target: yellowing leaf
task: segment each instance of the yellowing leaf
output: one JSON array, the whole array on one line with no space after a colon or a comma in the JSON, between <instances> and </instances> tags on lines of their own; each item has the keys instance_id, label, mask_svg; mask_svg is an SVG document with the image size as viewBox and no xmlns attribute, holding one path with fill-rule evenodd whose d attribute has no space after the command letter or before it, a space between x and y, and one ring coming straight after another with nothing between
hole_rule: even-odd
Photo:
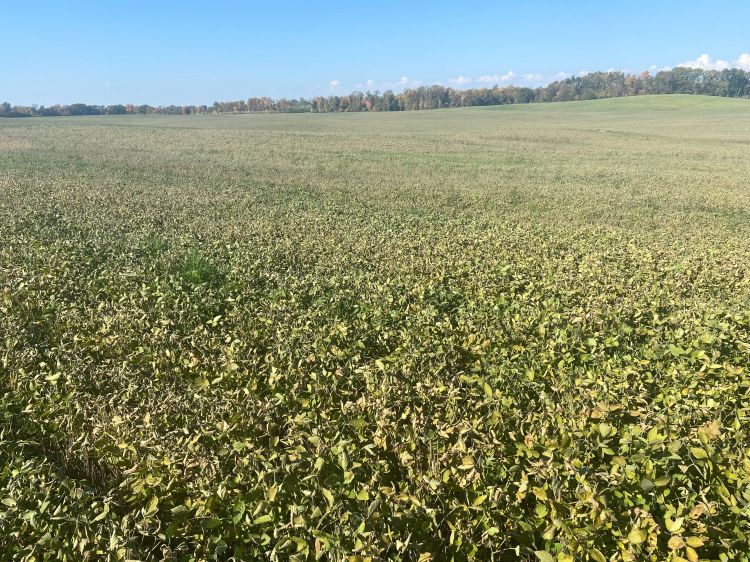
<instances>
[{"instance_id":1,"label":"yellowing leaf","mask_svg":"<svg viewBox=\"0 0 750 562\"><path fill-rule=\"evenodd\" d=\"M693 447L692 449L691 447L691 452L696 459L704 459L708 457L708 456L707 452L703 449L698 447Z\"/></svg>"},{"instance_id":2,"label":"yellowing leaf","mask_svg":"<svg viewBox=\"0 0 750 562\"><path fill-rule=\"evenodd\" d=\"M629 533L628 538L629 542L633 544L639 544L643 543L646 539L646 534L642 530L638 529L634 529Z\"/></svg>"},{"instance_id":3,"label":"yellowing leaf","mask_svg":"<svg viewBox=\"0 0 750 562\"><path fill-rule=\"evenodd\" d=\"M264 515L258 517L253 520L253 524L255 525L259 525L271 522L273 519L272 515L268 514L264 514Z\"/></svg>"},{"instance_id":4,"label":"yellowing leaf","mask_svg":"<svg viewBox=\"0 0 750 562\"><path fill-rule=\"evenodd\" d=\"M145 511L146 515L151 515L155 513L156 513L158 507L159 499L157 496L152 496L148 503Z\"/></svg>"},{"instance_id":5,"label":"yellowing leaf","mask_svg":"<svg viewBox=\"0 0 750 562\"><path fill-rule=\"evenodd\" d=\"M484 382L483 385L483 389L486 396L491 397L493 396L493 390L491 386L488 383Z\"/></svg>"},{"instance_id":6,"label":"yellowing leaf","mask_svg":"<svg viewBox=\"0 0 750 562\"><path fill-rule=\"evenodd\" d=\"M327 501L330 507L333 507L334 503L334 499L333 495L330 490L329 490L325 488L321 488L321 492L324 497Z\"/></svg>"},{"instance_id":7,"label":"yellowing leaf","mask_svg":"<svg viewBox=\"0 0 750 562\"><path fill-rule=\"evenodd\" d=\"M481 495L477 497L472 503L473 506L478 506L480 505L486 500L487 496L488 495Z\"/></svg>"},{"instance_id":8,"label":"yellowing leaf","mask_svg":"<svg viewBox=\"0 0 750 562\"><path fill-rule=\"evenodd\" d=\"M669 539L668 543L668 547L673 550L678 550L682 548L685 544L682 538L678 535L674 535Z\"/></svg>"},{"instance_id":9,"label":"yellowing leaf","mask_svg":"<svg viewBox=\"0 0 750 562\"><path fill-rule=\"evenodd\" d=\"M475 466L473 458L469 456L465 456L464 458L463 456L461 463L458 468L462 470L469 470L473 468Z\"/></svg>"},{"instance_id":10,"label":"yellowing leaf","mask_svg":"<svg viewBox=\"0 0 750 562\"><path fill-rule=\"evenodd\" d=\"M555 562L555 557L547 551L543 551L539 550L534 552L537 558L540 562Z\"/></svg>"},{"instance_id":11,"label":"yellowing leaf","mask_svg":"<svg viewBox=\"0 0 750 562\"><path fill-rule=\"evenodd\" d=\"M665 525L668 531L672 533L678 532L684 522L684 518L682 517L675 518L674 520L666 516L665 521Z\"/></svg>"}]
</instances>

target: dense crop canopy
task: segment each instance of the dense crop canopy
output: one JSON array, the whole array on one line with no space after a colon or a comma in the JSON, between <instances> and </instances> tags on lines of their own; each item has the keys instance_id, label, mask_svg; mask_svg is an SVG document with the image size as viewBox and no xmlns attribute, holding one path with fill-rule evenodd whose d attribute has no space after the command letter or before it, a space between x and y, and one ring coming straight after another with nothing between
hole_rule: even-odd
<instances>
[{"instance_id":1,"label":"dense crop canopy","mask_svg":"<svg viewBox=\"0 0 750 562\"><path fill-rule=\"evenodd\" d=\"M209 117L113 117L4 121L0 129L0 556L4 560L450 560L746 560L750 545L750 190L750 105L743 100L672 97L396 114Z\"/></svg>"}]
</instances>

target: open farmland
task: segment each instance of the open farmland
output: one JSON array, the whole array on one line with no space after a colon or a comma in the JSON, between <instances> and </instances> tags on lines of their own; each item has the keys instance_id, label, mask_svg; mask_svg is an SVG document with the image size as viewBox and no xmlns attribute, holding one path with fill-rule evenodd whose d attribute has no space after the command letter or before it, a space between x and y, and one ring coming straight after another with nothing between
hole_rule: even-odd
<instances>
[{"instance_id":1,"label":"open farmland","mask_svg":"<svg viewBox=\"0 0 750 562\"><path fill-rule=\"evenodd\" d=\"M750 101L692 96L655 96L586 102L379 114L97 117L0 120L0 560L384 560L749 560L750 521Z\"/></svg>"}]
</instances>

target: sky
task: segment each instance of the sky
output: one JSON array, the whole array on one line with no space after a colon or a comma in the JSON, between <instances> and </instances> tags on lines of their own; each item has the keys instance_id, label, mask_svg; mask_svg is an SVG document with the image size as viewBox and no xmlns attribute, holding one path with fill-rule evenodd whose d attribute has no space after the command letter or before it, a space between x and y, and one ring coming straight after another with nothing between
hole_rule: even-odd
<instances>
[{"instance_id":1,"label":"sky","mask_svg":"<svg viewBox=\"0 0 750 562\"><path fill-rule=\"evenodd\" d=\"M459 88L510 84L536 86L567 76L596 70L653 71L682 64L708 68L740 67L750 71L750 0L675 1L611 0L584 1L532 0L474 3L431 1L314 2L197 1L158 1L1 0L0 7L0 100L19 105L146 103L154 105L210 104L217 100L237 100L254 96L295 97L349 93L354 90L401 90L406 87L436 83Z\"/></svg>"}]
</instances>

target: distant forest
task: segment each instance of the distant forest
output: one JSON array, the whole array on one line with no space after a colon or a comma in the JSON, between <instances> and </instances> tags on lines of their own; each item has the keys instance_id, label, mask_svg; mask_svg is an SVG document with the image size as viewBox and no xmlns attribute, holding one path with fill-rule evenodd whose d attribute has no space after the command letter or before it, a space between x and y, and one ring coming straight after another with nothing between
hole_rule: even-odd
<instances>
[{"instance_id":1,"label":"distant forest","mask_svg":"<svg viewBox=\"0 0 750 562\"><path fill-rule=\"evenodd\" d=\"M677 67L652 74L646 71L637 76L619 72L597 72L553 82L543 87L533 88L512 86L469 89L456 89L440 85L424 86L395 93L389 90L384 92L353 92L348 95L293 99L261 97L254 97L244 100L216 102L211 105L164 106L136 105L113 105L105 106L80 104L45 106L11 106L8 102L0 104L0 116L9 117L132 114L167 114L253 113L258 112L303 113L422 110L459 107L583 100L654 94L696 94L740 98L750 98L750 73L739 69L729 69L721 71Z\"/></svg>"}]
</instances>

